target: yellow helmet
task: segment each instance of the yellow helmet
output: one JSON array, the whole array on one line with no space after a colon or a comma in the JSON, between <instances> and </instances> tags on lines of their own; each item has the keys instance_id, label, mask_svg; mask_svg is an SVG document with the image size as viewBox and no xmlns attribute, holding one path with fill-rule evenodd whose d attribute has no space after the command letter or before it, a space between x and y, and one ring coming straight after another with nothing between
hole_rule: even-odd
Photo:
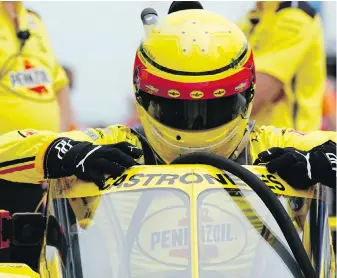
<instances>
[{"instance_id":1,"label":"yellow helmet","mask_svg":"<svg viewBox=\"0 0 337 278\"><path fill-rule=\"evenodd\" d=\"M142 18L145 30L145 35L137 51L134 66L134 86L138 114L148 140L154 149L166 163L170 162L177 157L190 152L205 151L228 157L235 151L241 141L246 130L251 110L255 84L255 71L252 52L245 36L237 26L225 18L213 12L202 10L185 10L172 13L165 17L164 21L159 21L155 11L151 9L145 9L142 14Z\"/></svg>"}]
</instances>

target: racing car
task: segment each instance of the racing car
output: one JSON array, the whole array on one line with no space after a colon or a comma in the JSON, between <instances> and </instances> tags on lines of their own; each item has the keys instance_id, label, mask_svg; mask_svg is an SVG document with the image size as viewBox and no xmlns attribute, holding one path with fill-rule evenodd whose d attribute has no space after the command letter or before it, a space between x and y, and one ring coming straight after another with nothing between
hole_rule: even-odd
<instances>
[{"instance_id":1,"label":"racing car","mask_svg":"<svg viewBox=\"0 0 337 278\"><path fill-rule=\"evenodd\" d=\"M15 245L27 248L38 244L42 245L39 267L35 272L24 262L0 263L0 277L12 277L117 278L183 278L258 277L335 277L335 259L328 220L327 191L323 185L317 184L307 191L295 190L277 175L269 173L264 166L241 166L230 160L212 154L194 153L177 158L169 165L134 166L117 178L107 177L104 189L100 190L93 184L70 178L52 181L49 186L46 215L35 213L20 213L12 215L5 211L0 211L0 248L6 248Z\"/></svg>"}]
</instances>

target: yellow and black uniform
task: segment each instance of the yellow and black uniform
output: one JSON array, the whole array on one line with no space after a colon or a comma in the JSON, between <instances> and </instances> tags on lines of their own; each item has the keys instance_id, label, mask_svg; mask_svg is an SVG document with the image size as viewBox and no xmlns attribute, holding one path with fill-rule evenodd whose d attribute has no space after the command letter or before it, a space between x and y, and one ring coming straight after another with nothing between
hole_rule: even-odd
<instances>
[{"instance_id":1,"label":"yellow and black uniform","mask_svg":"<svg viewBox=\"0 0 337 278\"><path fill-rule=\"evenodd\" d=\"M258 2L256 9L252 11L244 18L238 24L247 37L253 50L255 63L256 71L270 75L280 80L283 84L284 95L273 103L265 104L254 117L258 125L271 125L292 128L305 132L320 129L322 113L322 103L326 77L324 43L323 30L320 18L312 7L305 1L281 1L269 2Z\"/></svg>"},{"instance_id":2,"label":"yellow and black uniform","mask_svg":"<svg viewBox=\"0 0 337 278\"><path fill-rule=\"evenodd\" d=\"M119 126L111 126L105 129L95 129L91 128L84 131L74 131L56 134L48 131L40 131L30 130L14 131L1 136L0 141L0 178L4 180L16 183L37 184L39 187L39 182L45 178L45 168L44 163L46 151L51 143L56 139L60 137L66 137L78 141L86 141L93 142L94 145L115 144L121 142L128 142L136 146L141 147L141 143L137 136L128 127L117 125ZM330 140L336 142L336 132L319 131L311 132L306 134L295 131L291 129L282 129L269 126L259 127L255 126L250 135L249 142L246 147L249 155L249 162L252 163L258 158L258 154L272 147L293 147L299 150L307 151Z\"/></svg>"},{"instance_id":3,"label":"yellow and black uniform","mask_svg":"<svg viewBox=\"0 0 337 278\"><path fill-rule=\"evenodd\" d=\"M68 84L68 80L63 68L59 65L53 52L49 40L44 24L36 14L25 9L21 2L16 2L15 5L18 19L17 20L18 26L15 26L14 22L5 8L3 2L0 3L0 23L1 27L0 48L0 117L1 121L0 130L0 135L13 130L32 128L40 130L50 130L58 133L60 125L59 107L56 98L56 94ZM18 38L17 31L29 31L30 35L27 39L23 40Z\"/></svg>"},{"instance_id":4,"label":"yellow and black uniform","mask_svg":"<svg viewBox=\"0 0 337 278\"><path fill-rule=\"evenodd\" d=\"M76 141L87 141L91 142L95 145L100 145L115 144L121 142L127 142L142 148L142 143L132 130L124 126L111 126L105 129L88 129L85 131L72 131L59 134L47 131L40 131L30 130L14 131L1 136L0 141L0 175L1 201L2 209L7 209L12 212L23 211L34 211L38 203L39 197L33 198L34 196L41 195L40 182L49 174L45 162L49 159L47 150L49 150L51 143L57 139L66 137ZM258 158L258 154L273 147L293 147L299 150L307 151L330 140L336 142L336 133L318 131L305 134L294 131L290 129L281 129L273 127L259 127L255 126L249 136L249 142L245 148L249 161L245 161L241 164L251 164ZM21 202L13 202L4 192L13 192L16 198L20 198ZM21 187L23 189L28 188L27 193L31 192L32 198L19 194ZM54 169L60 166L55 164Z\"/></svg>"},{"instance_id":5,"label":"yellow and black uniform","mask_svg":"<svg viewBox=\"0 0 337 278\"><path fill-rule=\"evenodd\" d=\"M48 164L49 156L51 153L50 149L58 149L59 154L63 152L62 148L55 146L56 139L61 138L69 138L75 141L88 141L96 145L114 144L122 142L128 142L136 146L141 147L141 143L139 139L131 129L123 126L111 126L105 129L89 129L85 131L74 131L58 134L47 131L24 130L18 131L13 131L0 137L0 189L2 193L0 197L1 209L9 210L12 213L20 211L34 211L38 205L39 201L42 197L43 192L40 186L40 181L44 179L48 174L49 168L59 168L60 161L56 161L55 165ZM319 131L306 134L302 134L291 130L280 129L272 127L255 127L250 134L249 141L246 147L249 161L245 162L246 164L251 163L258 158L258 154L265 150L275 146L282 147L292 147L302 150L309 150L316 146L318 146L329 140L335 140L336 132L325 132ZM22 248L17 247L10 249L10 256L7 250L0 252L0 260L11 262L25 262L34 269L38 269L37 263L41 248L38 247L30 248L27 255L27 248ZM83 220L82 209L78 208L78 204L72 204L75 214L80 213L80 215L76 215L79 220ZM123 206L123 210L127 212L131 212L135 200L132 200ZM98 201L92 200L93 214ZM143 262L137 259L136 264Z\"/></svg>"}]
</instances>

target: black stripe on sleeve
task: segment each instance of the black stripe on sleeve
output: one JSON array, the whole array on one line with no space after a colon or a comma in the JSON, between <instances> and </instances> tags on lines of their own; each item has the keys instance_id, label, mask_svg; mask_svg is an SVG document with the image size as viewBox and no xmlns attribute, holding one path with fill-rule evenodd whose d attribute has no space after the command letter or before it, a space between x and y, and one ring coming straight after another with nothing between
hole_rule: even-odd
<instances>
[{"instance_id":1,"label":"black stripe on sleeve","mask_svg":"<svg viewBox=\"0 0 337 278\"><path fill-rule=\"evenodd\" d=\"M9 166L18 164L28 162L34 161L35 160L35 156L31 156L33 157L29 157L18 159L7 161L1 162L0 164L0 168L6 167Z\"/></svg>"}]
</instances>

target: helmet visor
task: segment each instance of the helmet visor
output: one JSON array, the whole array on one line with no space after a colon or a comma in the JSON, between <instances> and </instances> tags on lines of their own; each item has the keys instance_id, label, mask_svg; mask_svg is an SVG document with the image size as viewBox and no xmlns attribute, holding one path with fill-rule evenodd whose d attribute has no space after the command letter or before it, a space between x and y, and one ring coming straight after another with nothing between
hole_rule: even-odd
<instances>
[{"instance_id":1,"label":"helmet visor","mask_svg":"<svg viewBox=\"0 0 337 278\"><path fill-rule=\"evenodd\" d=\"M242 93L215 99L196 100L174 99L165 98L150 94L141 90L136 93L138 103L146 110L149 115L162 124L176 129L185 130L205 130L218 127L227 123L233 120L240 114L244 115L249 102L249 94L250 88Z\"/></svg>"}]
</instances>

